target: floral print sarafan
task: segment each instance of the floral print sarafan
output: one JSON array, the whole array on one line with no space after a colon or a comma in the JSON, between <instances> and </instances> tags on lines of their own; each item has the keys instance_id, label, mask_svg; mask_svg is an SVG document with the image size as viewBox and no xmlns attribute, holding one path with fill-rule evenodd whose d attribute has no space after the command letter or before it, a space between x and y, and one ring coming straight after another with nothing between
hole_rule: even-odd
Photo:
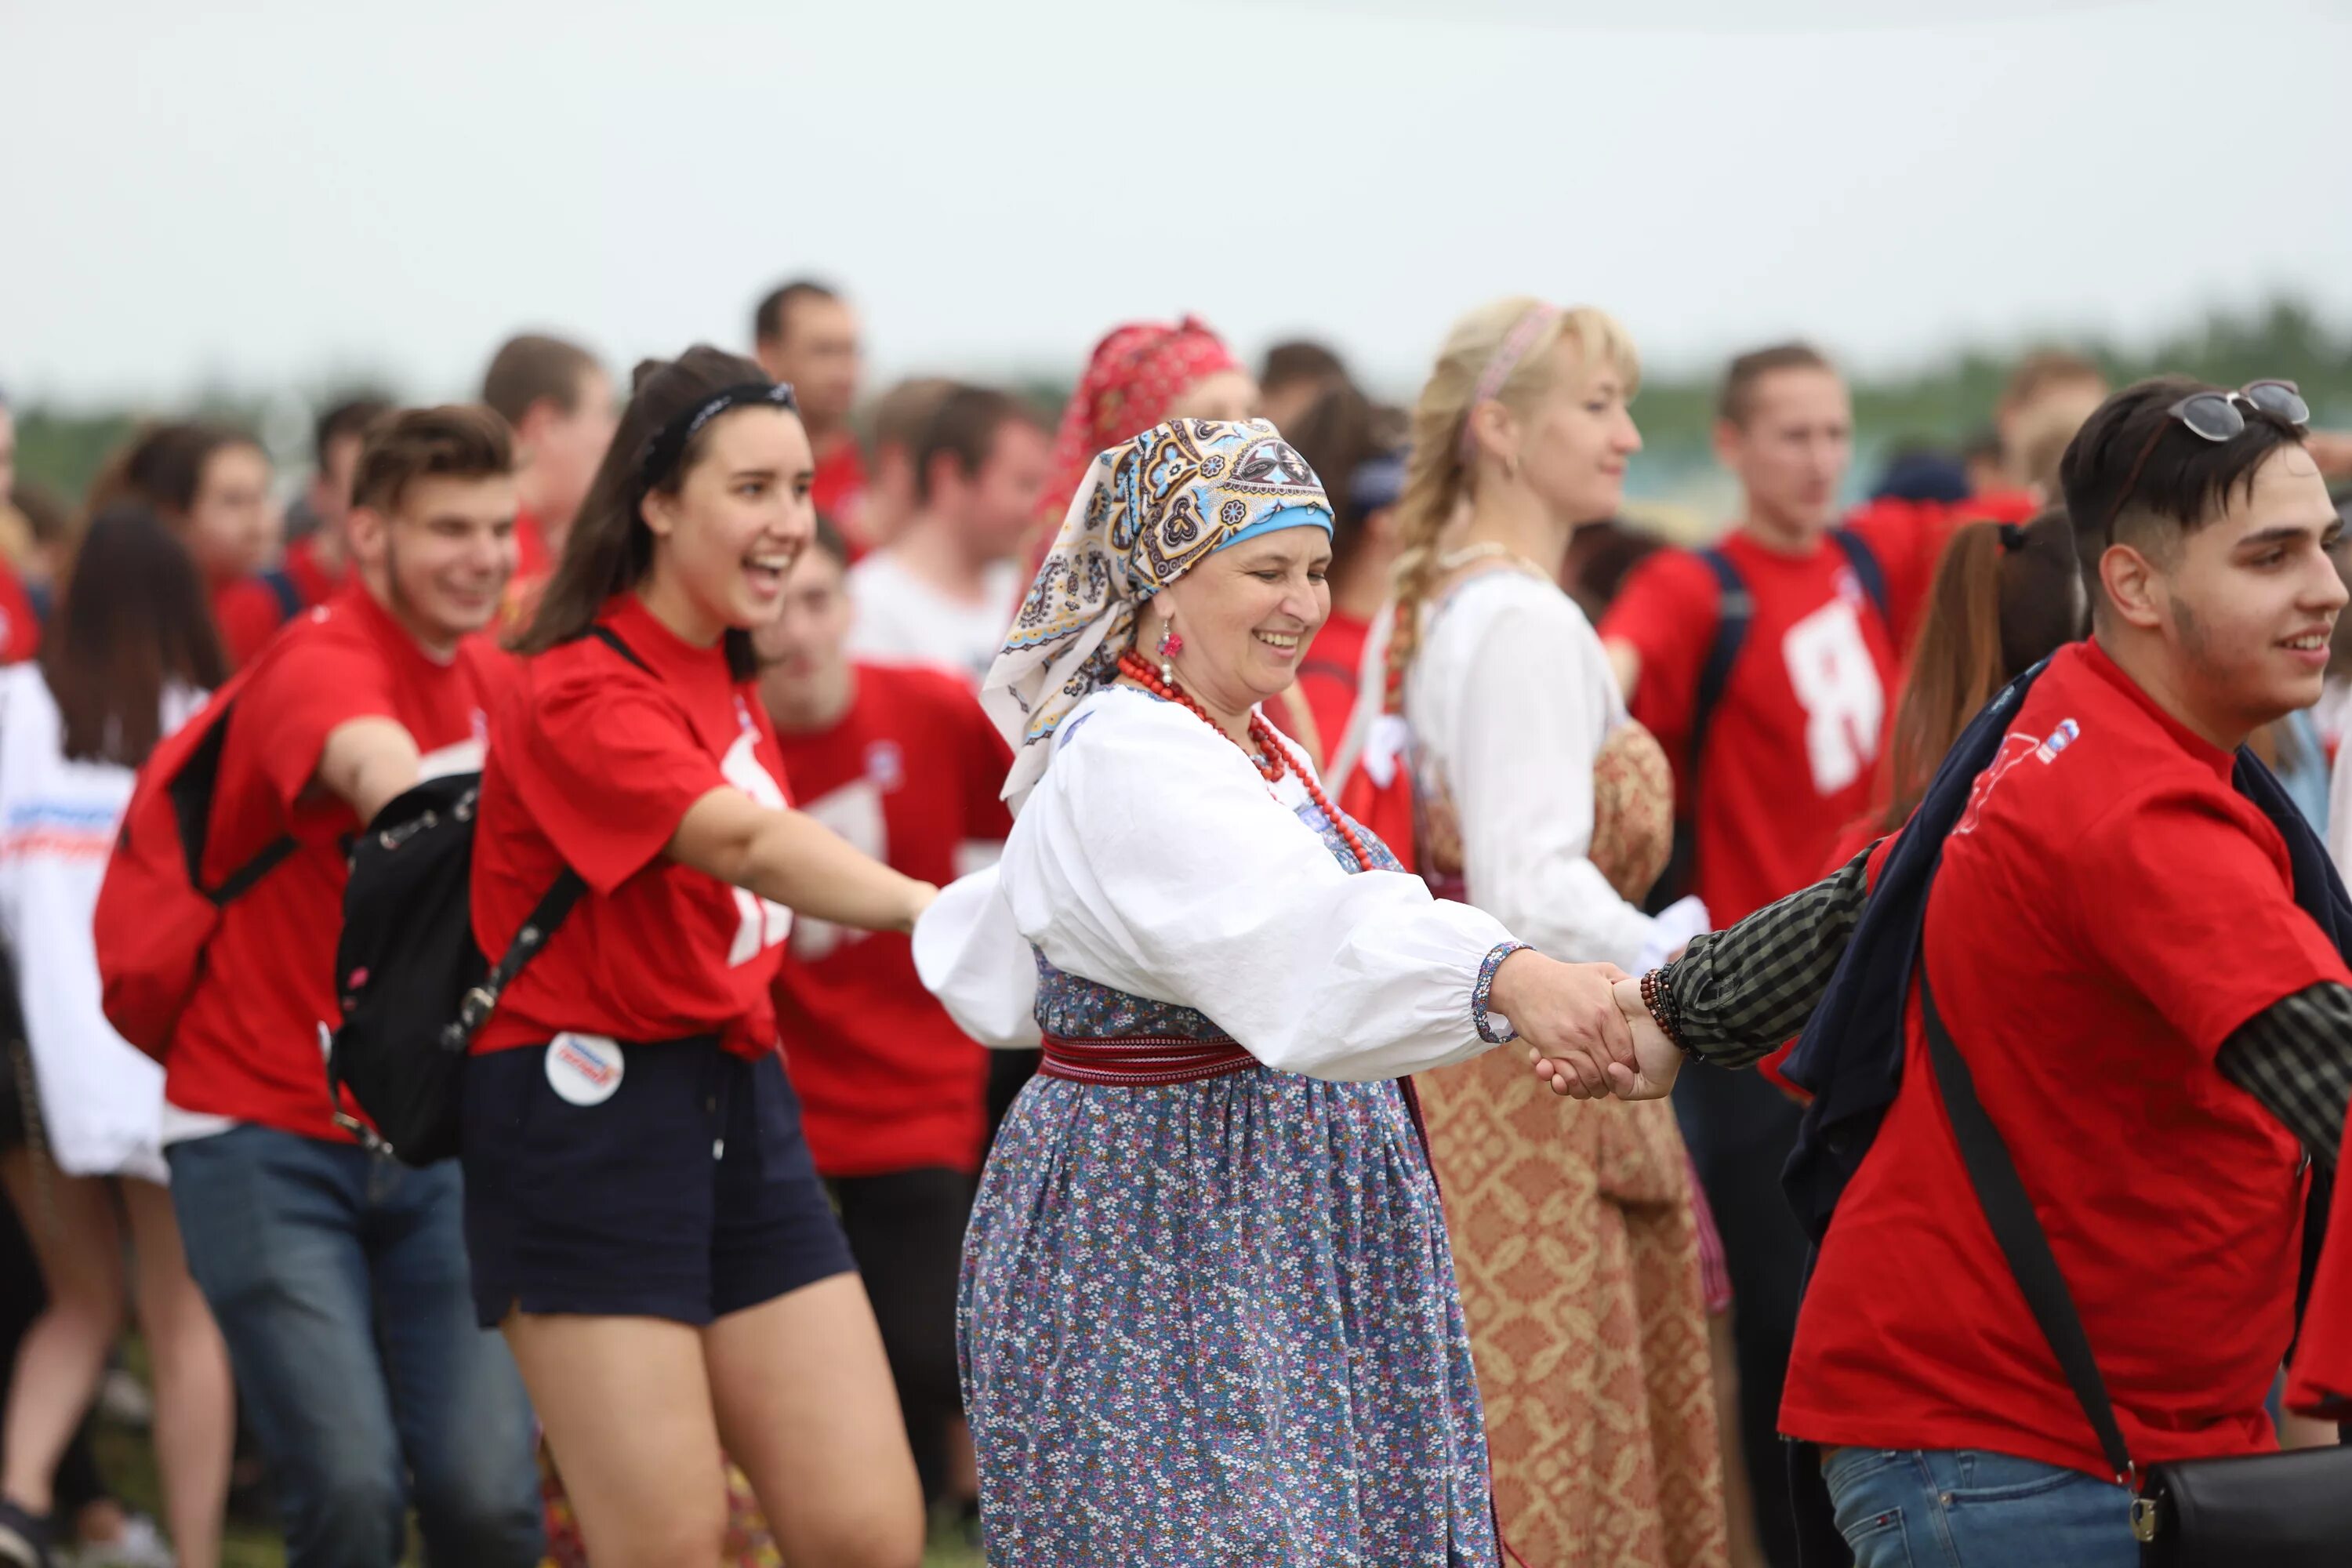
<instances>
[{"instance_id":1,"label":"floral print sarafan","mask_svg":"<svg viewBox=\"0 0 2352 1568\"><path fill-rule=\"evenodd\" d=\"M1482 1415L1436 1188L1409 1110L1395 1082L1335 1083L1257 1067L1198 1082L1143 1088L1037 1078L1015 1103L992 1152L967 1236L959 1321L966 1407L979 1454L988 1562L997 1568L1493 1568L1496 1562ZM1198 1011L1115 992L1041 962L1038 1024L1073 1040L1147 1034L1206 1039L1223 1033ZM1347 865L1338 837L1311 807L1300 814ZM1394 859L1367 834L1381 869Z\"/></svg>"}]
</instances>

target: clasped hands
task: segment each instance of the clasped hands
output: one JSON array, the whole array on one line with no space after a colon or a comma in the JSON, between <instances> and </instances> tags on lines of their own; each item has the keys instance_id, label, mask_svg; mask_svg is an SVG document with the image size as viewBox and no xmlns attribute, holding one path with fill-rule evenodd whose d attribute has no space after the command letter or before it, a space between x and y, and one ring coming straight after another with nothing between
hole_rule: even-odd
<instances>
[{"instance_id":1,"label":"clasped hands","mask_svg":"<svg viewBox=\"0 0 2352 1568\"><path fill-rule=\"evenodd\" d=\"M1506 1016L1528 1048L1532 1070L1558 1094L1578 1100L1613 1098L1633 1100L1663 1098L1671 1089L1683 1055L1654 1020L1642 998L1639 983L1612 963L1567 964L1522 949L1497 967L1488 998L1491 1010Z\"/></svg>"}]
</instances>

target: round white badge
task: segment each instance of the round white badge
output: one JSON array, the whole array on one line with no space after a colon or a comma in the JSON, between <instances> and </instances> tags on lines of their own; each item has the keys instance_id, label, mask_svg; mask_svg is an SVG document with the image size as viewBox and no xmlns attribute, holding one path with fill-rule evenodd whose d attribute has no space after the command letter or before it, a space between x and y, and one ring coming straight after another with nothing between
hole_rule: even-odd
<instances>
[{"instance_id":1,"label":"round white badge","mask_svg":"<svg viewBox=\"0 0 2352 1568\"><path fill-rule=\"evenodd\" d=\"M593 1106L605 1101L618 1089L625 1067L620 1045L612 1038L568 1032L558 1036L546 1047L545 1071L549 1083L561 1099L577 1106Z\"/></svg>"}]
</instances>

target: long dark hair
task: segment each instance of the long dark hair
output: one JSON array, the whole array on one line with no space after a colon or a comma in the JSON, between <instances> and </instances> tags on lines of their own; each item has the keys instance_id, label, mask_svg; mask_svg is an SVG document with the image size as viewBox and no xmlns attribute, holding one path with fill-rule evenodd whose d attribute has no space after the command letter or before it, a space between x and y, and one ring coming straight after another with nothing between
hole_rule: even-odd
<instances>
[{"instance_id":1,"label":"long dark hair","mask_svg":"<svg viewBox=\"0 0 2352 1568\"><path fill-rule=\"evenodd\" d=\"M647 448L665 426L728 387L770 381L755 363L708 345L694 345L673 361L644 360L632 374L633 395L565 542L563 553L529 625L512 643L517 651L533 655L585 635L608 600L640 584L651 567L656 539L640 511L647 492L641 469ZM758 668L749 632L730 627L722 638L730 671L738 680L751 679ZM676 468L654 488L663 494L676 494L701 458L710 434L708 426L690 440Z\"/></svg>"},{"instance_id":2,"label":"long dark hair","mask_svg":"<svg viewBox=\"0 0 2352 1568\"><path fill-rule=\"evenodd\" d=\"M1907 820L1956 740L1995 692L2060 647L2085 635L2084 610L2078 584L2073 531L2064 510L2053 509L2024 526L1978 521L1959 529L1946 546L1931 589L1927 612L1896 709L1889 756L1891 787L1885 826L1891 833Z\"/></svg>"},{"instance_id":3,"label":"long dark hair","mask_svg":"<svg viewBox=\"0 0 2352 1568\"><path fill-rule=\"evenodd\" d=\"M161 739L163 695L174 683L202 691L215 689L228 671L195 563L179 537L147 505L118 500L102 508L85 530L66 575L62 596L37 655L42 673L61 714L64 754L69 759L139 766Z\"/></svg>"}]
</instances>

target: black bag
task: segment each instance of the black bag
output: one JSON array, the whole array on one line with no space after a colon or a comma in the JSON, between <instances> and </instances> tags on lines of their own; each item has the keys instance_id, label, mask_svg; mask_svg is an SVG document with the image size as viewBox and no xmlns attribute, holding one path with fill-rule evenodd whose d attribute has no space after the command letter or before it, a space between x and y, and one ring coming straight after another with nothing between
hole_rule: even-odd
<instances>
[{"instance_id":1,"label":"black bag","mask_svg":"<svg viewBox=\"0 0 2352 1568\"><path fill-rule=\"evenodd\" d=\"M326 1075L334 1121L366 1143L418 1168L458 1153L461 1079L471 1041L506 988L552 935L586 889L579 876L566 867L539 900L496 965L489 965L475 937L470 910L470 867L480 774L464 773L422 782L384 805L352 848L336 968L341 1022L328 1044ZM646 668L616 636L600 626L593 634L640 668ZM352 1114L343 1102L346 1089L368 1121Z\"/></svg>"},{"instance_id":2,"label":"black bag","mask_svg":"<svg viewBox=\"0 0 2352 1568\"><path fill-rule=\"evenodd\" d=\"M2145 1568L2338 1568L2352 1559L2352 1447L2337 1446L2260 1455L2158 1464L2147 1469L2129 1517ZM1973 1187L2023 1295L2093 1427L2119 1485L2130 1486L2142 1476L2130 1458L2085 1332L2012 1159L1974 1091L1972 1076L1940 1016L1922 964L1922 1015L1936 1079Z\"/></svg>"}]
</instances>

